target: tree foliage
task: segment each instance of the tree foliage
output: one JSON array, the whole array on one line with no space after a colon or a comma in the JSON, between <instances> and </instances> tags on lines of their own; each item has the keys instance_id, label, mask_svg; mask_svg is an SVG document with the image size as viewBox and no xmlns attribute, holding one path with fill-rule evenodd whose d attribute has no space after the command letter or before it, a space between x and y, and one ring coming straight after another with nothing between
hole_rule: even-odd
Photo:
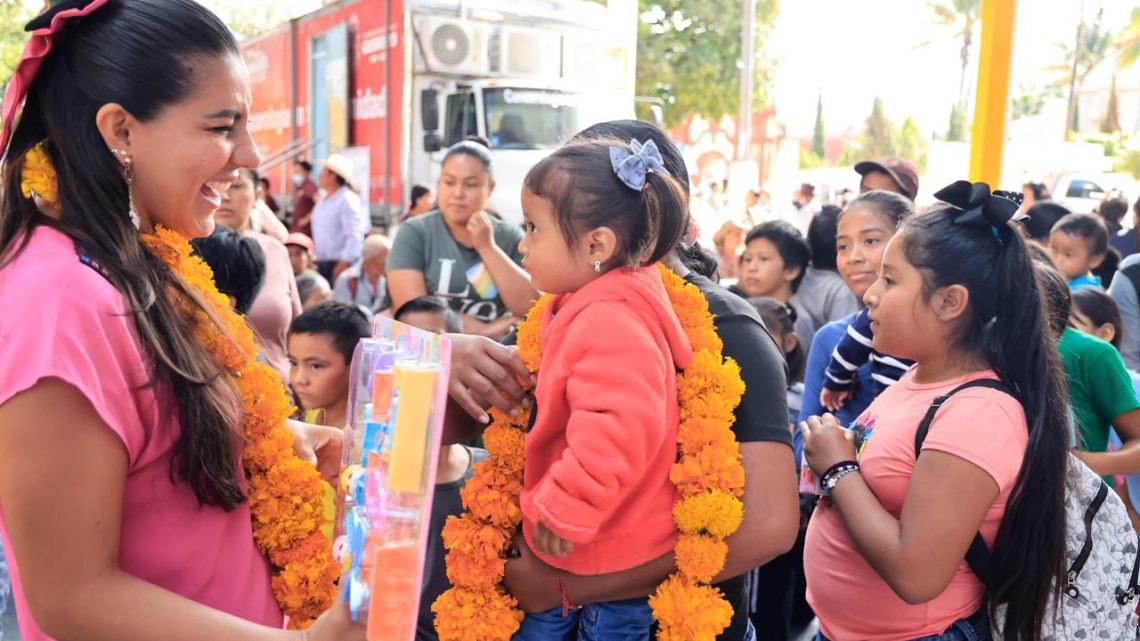
<instances>
[{"instance_id":1,"label":"tree foliage","mask_svg":"<svg viewBox=\"0 0 1140 641\"><path fill-rule=\"evenodd\" d=\"M959 104L954 104L951 109L950 114L949 124L946 136L946 140L956 142L961 142L966 140L967 115L963 106Z\"/></svg>"},{"instance_id":2,"label":"tree foliage","mask_svg":"<svg viewBox=\"0 0 1140 641\"><path fill-rule=\"evenodd\" d=\"M886 116L881 98L877 97L874 100L872 111L866 121L865 129L858 143L860 154L865 158L877 158L896 154L899 146L900 133L897 127Z\"/></svg>"},{"instance_id":3,"label":"tree foliage","mask_svg":"<svg viewBox=\"0 0 1140 641\"><path fill-rule=\"evenodd\" d=\"M28 35L22 27L37 13L35 9L22 0L0 0L0 84L6 85L13 74L21 53L28 39Z\"/></svg>"},{"instance_id":4,"label":"tree foliage","mask_svg":"<svg viewBox=\"0 0 1140 641\"><path fill-rule=\"evenodd\" d=\"M822 93L820 93L817 102L817 109L812 142L812 151L820 158L826 158L826 139L824 127L822 105Z\"/></svg>"},{"instance_id":5,"label":"tree foliage","mask_svg":"<svg viewBox=\"0 0 1140 641\"><path fill-rule=\"evenodd\" d=\"M694 113L713 119L739 112L739 87L742 25L740 3L728 0L640 0L641 17L638 28L637 95L657 97L664 100L666 125L671 126L681 123ZM778 0L757 0L755 43L754 109L759 110L766 106L773 75L773 63L764 58L765 43L778 13Z\"/></svg>"},{"instance_id":6,"label":"tree foliage","mask_svg":"<svg viewBox=\"0 0 1140 641\"><path fill-rule=\"evenodd\" d=\"M216 13L230 28L238 38L242 40L259 35L276 27L292 18L316 9L321 6L320 0L294 0L290 2L283 2L279 0L242 0L238 2L231 0L199 0L206 6Z\"/></svg>"}]
</instances>

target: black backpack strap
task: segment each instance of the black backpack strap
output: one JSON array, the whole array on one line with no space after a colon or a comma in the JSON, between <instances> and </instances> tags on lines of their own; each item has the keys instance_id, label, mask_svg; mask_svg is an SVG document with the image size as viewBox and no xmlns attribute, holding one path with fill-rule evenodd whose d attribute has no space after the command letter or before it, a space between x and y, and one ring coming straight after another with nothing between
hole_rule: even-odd
<instances>
[{"instance_id":1,"label":"black backpack strap","mask_svg":"<svg viewBox=\"0 0 1140 641\"><path fill-rule=\"evenodd\" d=\"M987 388L997 390L1012 396L1012 391L1001 381L994 379L978 379L963 384L944 395L938 397L932 402L916 432L914 449L916 461L920 454L923 444L938 410L946 401L959 392L972 388ZM992 569L992 556L982 536L977 532L965 556L967 564L984 585L988 585Z\"/></svg>"}]
</instances>

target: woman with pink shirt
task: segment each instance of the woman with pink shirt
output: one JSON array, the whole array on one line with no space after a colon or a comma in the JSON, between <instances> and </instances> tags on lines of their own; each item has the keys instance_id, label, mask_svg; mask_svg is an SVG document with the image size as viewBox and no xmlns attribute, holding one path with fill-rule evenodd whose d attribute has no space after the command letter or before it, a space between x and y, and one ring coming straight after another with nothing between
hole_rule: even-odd
<instances>
[{"instance_id":1,"label":"woman with pink shirt","mask_svg":"<svg viewBox=\"0 0 1140 641\"><path fill-rule=\"evenodd\" d=\"M252 223L257 197L258 174L255 170L243 168L239 170L234 181L222 196L222 202L214 217L216 224L225 225L241 234L254 238L265 254L265 281L246 317L253 328L266 360L281 378L285 386L289 385L290 366L287 355L287 335L290 324L302 311L301 304L287 249L274 237L254 230Z\"/></svg>"},{"instance_id":2,"label":"woman with pink shirt","mask_svg":"<svg viewBox=\"0 0 1140 641\"><path fill-rule=\"evenodd\" d=\"M262 405L286 402L267 369L252 362L251 350L217 323L230 318L205 278L172 257L162 237L199 238L211 234L215 210L239 171L260 161L249 131L249 78L232 34L218 18L192 0L55 0L28 27L33 34L4 100L4 196L0 214L0 304L15 313L0 314L0 451L7 453L0 469L0 531L12 570L22 637L26 640L152 641L365 639L343 608L336 607L304 632L284 630L283 606L270 583L276 570L254 540L250 487L267 488L266 472L243 474L243 448L267 445L270 437L248 430L244 410L269 418ZM291 464L295 477L319 483L315 471L297 462L286 446L267 455L260 446L247 458ZM257 404L241 398L243 371L266 384ZM317 591L288 594L320 603L331 602L331 577ZM293 521L290 525L315 540L320 534ZM289 438L277 422L264 433ZM221 359L226 343L237 349Z\"/></svg>"},{"instance_id":3,"label":"woman with pink shirt","mask_svg":"<svg viewBox=\"0 0 1140 641\"><path fill-rule=\"evenodd\" d=\"M950 205L910 219L888 243L878 278L864 296L873 323L875 349L917 361L900 382L884 391L847 431L830 415L812 417L802 425L805 455L825 496L809 523L804 556L809 602L821 621L819 639L830 641L984 640L1041 641L1043 617L1063 569L1065 525L1064 488L1068 439L1065 383L1057 354L1050 341L1043 293L1023 238L1007 223L1019 207L1015 200L990 192L988 186L960 181L935 195ZM966 563L967 551L979 532L989 552L989 563ZM991 614L998 605L1006 607L1004 632L990 631ZM922 440L918 431L936 398L940 404ZM984 585L973 568L988 576Z\"/></svg>"}]
</instances>

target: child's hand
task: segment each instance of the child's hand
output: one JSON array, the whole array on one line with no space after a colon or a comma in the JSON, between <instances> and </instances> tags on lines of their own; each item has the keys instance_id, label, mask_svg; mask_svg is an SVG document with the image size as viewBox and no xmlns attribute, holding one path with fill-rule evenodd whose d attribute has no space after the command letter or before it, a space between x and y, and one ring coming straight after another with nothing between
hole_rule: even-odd
<instances>
[{"instance_id":1,"label":"child's hand","mask_svg":"<svg viewBox=\"0 0 1140 641\"><path fill-rule=\"evenodd\" d=\"M568 554L573 551L574 547L571 542L559 537L540 522L536 524L533 536L536 549L540 553L558 558L564 557Z\"/></svg>"},{"instance_id":2,"label":"child's hand","mask_svg":"<svg viewBox=\"0 0 1140 641\"><path fill-rule=\"evenodd\" d=\"M826 410L832 413L838 412L846 402L850 399L852 395L851 391L833 391L826 388L822 390L820 397L820 403Z\"/></svg>"}]
</instances>

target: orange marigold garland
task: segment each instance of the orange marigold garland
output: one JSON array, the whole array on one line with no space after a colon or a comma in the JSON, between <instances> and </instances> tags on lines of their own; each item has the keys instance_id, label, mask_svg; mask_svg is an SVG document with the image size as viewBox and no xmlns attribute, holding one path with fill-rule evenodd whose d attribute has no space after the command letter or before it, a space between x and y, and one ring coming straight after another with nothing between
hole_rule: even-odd
<instances>
[{"instance_id":1,"label":"orange marigold garland","mask_svg":"<svg viewBox=\"0 0 1140 641\"><path fill-rule=\"evenodd\" d=\"M674 508L674 517L682 533L675 547L678 570L649 599L659 626L659 641L711 641L730 624L732 609L719 591L706 584L723 569L728 547L723 540L738 529L743 517L742 495L744 480L738 445L731 430L733 413L745 389L737 364L722 355L723 348L706 301L698 289L663 266L659 268L672 305L694 349L693 364L677 379L681 421L678 433L678 460L670 475L683 496ZM525 464L525 434L530 418L529 410L514 417L492 409L493 423L483 435L489 457L477 466L461 497L467 514L449 519L443 534L449 578L454 586L432 604L439 641L508 641L518 629L523 616L516 601L501 585L506 552L521 520L520 498ZM519 354L531 373L537 372L541 361L541 320L550 296L543 296L518 327Z\"/></svg>"},{"instance_id":2,"label":"orange marigold garland","mask_svg":"<svg viewBox=\"0 0 1140 641\"><path fill-rule=\"evenodd\" d=\"M694 351L692 363L677 379L681 421L678 431L678 461L673 467L670 477L683 496L674 508L674 518L682 534L674 548L678 571L659 587L649 601L659 626L658 641L713 641L731 622L732 608L717 589L706 584L723 569L727 550L724 540L739 528L743 515L744 472L738 444L731 429L735 419L733 413L745 390L738 365L723 356L723 348L706 300L697 288L663 266L658 266L670 298Z\"/></svg>"},{"instance_id":3,"label":"orange marigold garland","mask_svg":"<svg viewBox=\"0 0 1140 641\"><path fill-rule=\"evenodd\" d=\"M278 603L294 628L305 628L334 603L338 570L329 542L318 530L325 520L322 506L323 482L315 468L298 457L293 450L293 436L285 423L293 411L279 379L268 366L255 360L258 350L252 331L243 318L231 310L228 299L217 290L209 267L198 257L193 255L187 238L162 227L140 238L146 248L197 292L221 324L220 328L205 311L183 296L177 301L182 311L193 319L195 336L212 352L218 365L230 373L242 399L245 438L242 459L247 478L254 541L273 567L272 588Z\"/></svg>"}]
</instances>

